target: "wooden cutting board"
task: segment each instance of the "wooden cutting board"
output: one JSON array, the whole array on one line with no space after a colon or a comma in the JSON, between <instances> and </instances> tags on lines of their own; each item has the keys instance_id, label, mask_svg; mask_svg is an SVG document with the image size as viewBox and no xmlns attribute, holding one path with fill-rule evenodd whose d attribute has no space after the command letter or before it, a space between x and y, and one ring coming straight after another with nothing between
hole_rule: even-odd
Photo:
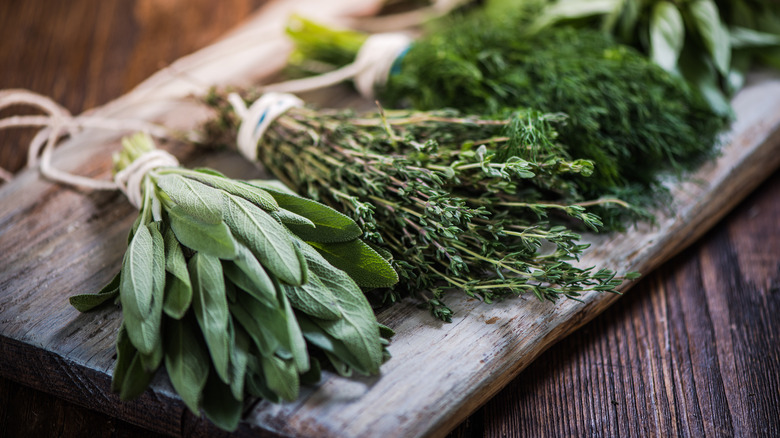
<instances>
[{"instance_id":1,"label":"wooden cutting board","mask_svg":"<svg viewBox=\"0 0 780 438\"><path fill-rule=\"evenodd\" d=\"M30 386L160 432L177 435L210 430L210 424L189 414L162 375L140 400L124 404L108 390L114 359L113 345L120 313L114 308L82 316L66 303L71 294L95 291L118 270L125 247L126 234L137 212L118 193L77 191L42 180L35 171L27 171L0 190L0 372ZM293 436L442 436L508 382L546 348L593 317L618 297L614 295L590 294L582 302L568 301L553 305L522 298L489 305L451 295L449 302L457 314L452 324L439 323L407 301L378 315L381 321L398 331L391 348L394 358L382 367L382 376L372 379L345 379L328 374L317 387L306 388L297 402L279 405L260 402L250 407L237 435L250 435L260 429ZM675 186L674 214L661 214L655 227L644 224L622 235L598 236L582 263L615 269L648 272L698 237L780 164L780 81L760 76L734 100L737 118L720 159L703 167L688 183ZM223 42L175 63L124 97L93 112L102 116L152 120L187 129L208 115L192 100L180 99L191 93L203 93L204 84L246 83L264 78L282 66L288 45L281 36L280 24L289 7L302 5L306 10L317 2L277 2ZM65 168L96 177L107 177L111 152L118 148L118 134L91 130L75 137L57 151L54 158ZM174 145L171 149L186 166L209 165L235 177L259 177L262 173L228 151L212 153ZM342 14L351 2L325 2L333 15ZM341 88L333 94L312 96L321 99L346 96Z\"/></svg>"}]
</instances>

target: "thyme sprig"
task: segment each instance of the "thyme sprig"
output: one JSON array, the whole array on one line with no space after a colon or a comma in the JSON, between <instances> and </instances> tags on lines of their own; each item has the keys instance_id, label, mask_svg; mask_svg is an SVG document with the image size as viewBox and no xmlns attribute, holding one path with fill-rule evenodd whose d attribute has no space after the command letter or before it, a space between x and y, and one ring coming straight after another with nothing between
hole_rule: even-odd
<instances>
[{"instance_id":1,"label":"thyme sprig","mask_svg":"<svg viewBox=\"0 0 780 438\"><path fill-rule=\"evenodd\" d=\"M620 202L584 199L578 191L578 181L593 173L592 161L570 158L555 137L554 123L561 123L561 115L522 111L506 120L466 116L453 111L419 112L393 111L357 116L349 111L318 111L308 108L293 108L273 122L258 146L258 160L279 179L302 194L326 204L352 217L364 230L363 238L391 257L401 279L398 287L385 293L385 300L394 301L407 293L424 296L427 306L439 319L450 320L453 312L441 300L446 290L457 289L488 302L508 296L530 293L542 300L553 301L562 296L575 298L590 290L613 291L623 280L610 271L578 268L573 264L587 247L574 229L598 229L603 223L587 207L594 205L621 209ZM206 130L213 141L235 130L236 117L219 92L209 98L221 115Z\"/></svg>"}]
</instances>

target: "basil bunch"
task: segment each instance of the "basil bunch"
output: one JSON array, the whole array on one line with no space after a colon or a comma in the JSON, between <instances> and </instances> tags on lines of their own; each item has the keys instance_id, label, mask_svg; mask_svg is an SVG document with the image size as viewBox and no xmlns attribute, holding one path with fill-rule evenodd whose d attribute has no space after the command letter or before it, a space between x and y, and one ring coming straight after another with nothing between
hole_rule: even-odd
<instances>
[{"instance_id":1,"label":"basil bunch","mask_svg":"<svg viewBox=\"0 0 780 438\"><path fill-rule=\"evenodd\" d=\"M120 273L99 293L73 296L70 301L79 311L87 311L118 296L124 314L116 345L118 355L111 388L127 401L143 393L157 370L163 365L175 389L196 416L200 408L218 426L231 431L237 427L246 394L274 401L296 399L301 382L319 380L319 357L326 358L340 374L378 374L381 363L389 356L385 349L392 331L378 323L360 287L388 287L399 279L389 263L360 239L362 231L354 221L328 207L273 186L233 180L213 171L165 167L151 170L142 179L143 198L138 219L134 223ZM123 141L123 149L115 159L115 170L122 170L154 147L149 137L140 134Z\"/></svg>"}]
</instances>

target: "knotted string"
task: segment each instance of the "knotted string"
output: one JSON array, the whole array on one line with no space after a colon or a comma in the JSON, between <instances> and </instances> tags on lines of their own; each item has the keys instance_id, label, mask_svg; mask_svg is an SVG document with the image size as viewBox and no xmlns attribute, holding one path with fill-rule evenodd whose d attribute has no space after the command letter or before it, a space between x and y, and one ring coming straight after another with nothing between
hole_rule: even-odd
<instances>
[{"instance_id":1,"label":"knotted string","mask_svg":"<svg viewBox=\"0 0 780 438\"><path fill-rule=\"evenodd\" d=\"M57 169L51 162L53 150L61 137L74 134L84 128L98 128L123 131L144 131L154 136L163 138L172 136L166 128L143 121L133 120L108 119L86 115L74 116L66 109L47 97L25 90L13 89L0 92L0 109L14 105L28 105L42 110L49 115L13 116L0 120L0 130L19 127L39 127L43 128L33 137L28 149L27 167L39 166L39 171L48 179L69 185L102 190L114 190L119 187L115 181L100 180L77 175ZM12 179L11 173L0 168L0 178L6 181Z\"/></svg>"},{"instance_id":2,"label":"knotted string","mask_svg":"<svg viewBox=\"0 0 780 438\"><path fill-rule=\"evenodd\" d=\"M179 167L179 162L175 157L166 151L158 149L154 149L143 154L137 158L128 166L115 174L114 179L115 188L123 192L131 204L140 210L143 201L143 181L145 176L152 170L163 167ZM160 216L159 211L160 207L158 198L153 193L153 210L156 220Z\"/></svg>"},{"instance_id":3,"label":"knotted string","mask_svg":"<svg viewBox=\"0 0 780 438\"><path fill-rule=\"evenodd\" d=\"M287 81L263 87L264 91L295 93L310 91L327 87L351 79L362 96L370 99L374 99L374 90L380 88L386 84L392 69L397 59L407 51L412 41L409 36L399 33L382 33L369 36L361 47L357 54L354 62L338 69L324 74L301 79Z\"/></svg>"},{"instance_id":4,"label":"knotted string","mask_svg":"<svg viewBox=\"0 0 780 438\"><path fill-rule=\"evenodd\" d=\"M291 108L303 106L303 101L293 95L284 93L266 93L247 108L242 98L237 93L230 93L227 98L236 113L242 119L237 136L237 143L240 153L251 161L256 161L258 157L258 145L268 127L280 116Z\"/></svg>"}]
</instances>

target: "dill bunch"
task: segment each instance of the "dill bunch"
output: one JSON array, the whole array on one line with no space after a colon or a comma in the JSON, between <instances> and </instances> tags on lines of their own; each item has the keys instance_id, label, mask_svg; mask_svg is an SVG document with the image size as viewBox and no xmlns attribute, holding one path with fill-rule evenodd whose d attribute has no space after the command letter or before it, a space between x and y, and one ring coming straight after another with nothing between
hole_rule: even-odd
<instances>
[{"instance_id":1,"label":"dill bunch","mask_svg":"<svg viewBox=\"0 0 780 438\"><path fill-rule=\"evenodd\" d=\"M590 197L609 196L619 192L626 194L633 204L644 205L653 201L648 189L659 189L658 176L662 171L677 173L694 167L712 155L718 133L724 128L726 120L712 111L706 101L682 80L674 77L631 48L616 43L607 35L590 29L551 28L529 36L523 36L523 26L531 20L527 14L474 14L451 17L437 24L435 29L414 42L398 60L386 84L378 93L383 104L396 107L410 106L417 109L455 108L472 113L501 114L518 107L533 108L543 112L561 112L568 115L567 124L558 126L559 140L571 155L592 160L597 164L595 173L581 189ZM303 21L290 34L294 40L317 38ZM315 45L299 46L298 55L317 59L319 51ZM340 52L342 60L349 47L343 46Z\"/></svg>"},{"instance_id":2,"label":"dill bunch","mask_svg":"<svg viewBox=\"0 0 780 438\"><path fill-rule=\"evenodd\" d=\"M357 116L349 111L318 111L308 108L292 108L270 125L257 147L259 161L280 180L304 196L320 201L352 217L364 230L363 239L389 257L401 279L398 286L383 295L385 302L392 302L409 293L421 297L435 316L448 321L453 313L441 299L447 290L457 289L488 302L508 296L530 293L542 300L554 301L561 296L574 298L589 290L612 291L624 280L611 271L577 268L573 263L587 247L574 230L585 226L595 230L603 224L586 207L599 204L620 210L624 205L618 200L584 201L575 181L592 174L593 162L571 158L555 139L554 123L562 116L531 111L500 119L463 116L454 111L420 112L401 111ZM216 93L209 101L221 114L205 131L212 142L233 141L224 134L235 131L236 117L229 105Z\"/></svg>"}]
</instances>

